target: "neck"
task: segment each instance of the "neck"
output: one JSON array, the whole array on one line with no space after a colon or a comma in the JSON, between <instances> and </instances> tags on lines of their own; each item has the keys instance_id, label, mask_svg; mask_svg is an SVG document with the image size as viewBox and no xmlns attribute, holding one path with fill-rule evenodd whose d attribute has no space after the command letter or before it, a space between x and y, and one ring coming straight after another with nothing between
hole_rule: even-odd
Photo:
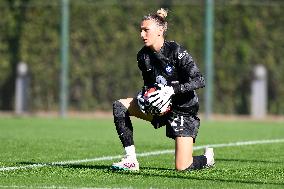
<instances>
[{"instance_id":1,"label":"neck","mask_svg":"<svg viewBox=\"0 0 284 189\"><path fill-rule=\"evenodd\" d=\"M150 46L151 50L156 51L154 52L159 52L162 47L164 43L164 39L160 40L158 40L160 41L156 43L152 46Z\"/></svg>"}]
</instances>

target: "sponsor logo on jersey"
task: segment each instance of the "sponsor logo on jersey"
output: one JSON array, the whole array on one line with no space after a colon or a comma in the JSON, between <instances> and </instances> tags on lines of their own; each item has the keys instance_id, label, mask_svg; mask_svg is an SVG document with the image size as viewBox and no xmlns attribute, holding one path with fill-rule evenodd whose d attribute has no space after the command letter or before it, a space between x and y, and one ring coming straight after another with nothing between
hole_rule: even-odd
<instances>
[{"instance_id":1,"label":"sponsor logo on jersey","mask_svg":"<svg viewBox=\"0 0 284 189\"><path fill-rule=\"evenodd\" d=\"M156 77L156 83L166 85L167 83L166 79L162 76L160 75Z\"/></svg>"},{"instance_id":2,"label":"sponsor logo on jersey","mask_svg":"<svg viewBox=\"0 0 284 189\"><path fill-rule=\"evenodd\" d=\"M188 52L184 51L183 52L178 54L178 59L182 59L187 53Z\"/></svg>"}]
</instances>

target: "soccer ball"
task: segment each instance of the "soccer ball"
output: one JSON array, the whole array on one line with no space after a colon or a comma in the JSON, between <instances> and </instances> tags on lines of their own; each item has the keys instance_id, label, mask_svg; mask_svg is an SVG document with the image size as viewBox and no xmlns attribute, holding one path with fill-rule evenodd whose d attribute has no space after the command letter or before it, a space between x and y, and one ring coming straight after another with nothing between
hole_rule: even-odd
<instances>
[{"instance_id":1,"label":"soccer ball","mask_svg":"<svg viewBox=\"0 0 284 189\"><path fill-rule=\"evenodd\" d=\"M156 87L152 87L148 89L147 89L143 95L143 97L145 101L145 103L148 103L149 104L148 100L152 93L157 91L157 88Z\"/></svg>"}]
</instances>

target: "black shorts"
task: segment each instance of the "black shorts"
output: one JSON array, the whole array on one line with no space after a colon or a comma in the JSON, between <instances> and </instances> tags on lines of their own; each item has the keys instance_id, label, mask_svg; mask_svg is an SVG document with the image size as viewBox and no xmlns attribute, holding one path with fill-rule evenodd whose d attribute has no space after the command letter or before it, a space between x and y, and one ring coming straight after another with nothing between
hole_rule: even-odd
<instances>
[{"instance_id":1,"label":"black shorts","mask_svg":"<svg viewBox=\"0 0 284 189\"><path fill-rule=\"evenodd\" d=\"M175 113L171 112L163 116L160 116L154 117L153 121L151 122L155 129L162 127L162 126L166 126L166 136L170 138L174 139L177 137L191 137L195 140L197 136L199 127L200 125L200 119L195 115L182 115Z\"/></svg>"}]
</instances>

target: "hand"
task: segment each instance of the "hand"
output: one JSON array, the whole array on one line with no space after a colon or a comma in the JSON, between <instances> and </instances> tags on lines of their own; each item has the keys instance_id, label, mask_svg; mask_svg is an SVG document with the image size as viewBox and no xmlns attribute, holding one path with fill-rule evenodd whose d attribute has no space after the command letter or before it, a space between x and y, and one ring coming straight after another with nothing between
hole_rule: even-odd
<instances>
[{"instance_id":1,"label":"hand","mask_svg":"<svg viewBox=\"0 0 284 189\"><path fill-rule=\"evenodd\" d=\"M169 86L165 86L161 84L158 84L158 87L160 87L160 89L150 94L148 101L151 105L151 106L156 107L162 112L164 112L169 106L171 102L171 97L174 93L174 91L173 87Z\"/></svg>"},{"instance_id":2,"label":"hand","mask_svg":"<svg viewBox=\"0 0 284 189\"><path fill-rule=\"evenodd\" d=\"M152 93L151 94L149 97L148 102L154 106L156 106L162 103L163 104L165 104L161 102L165 102L169 100L174 93L174 91L173 87L169 86L161 85L163 84L158 84L158 86L160 89Z\"/></svg>"},{"instance_id":3,"label":"hand","mask_svg":"<svg viewBox=\"0 0 284 189\"><path fill-rule=\"evenodd\" d=\"M146 112L145 109L145 101L143 97L143 93L142 90L138 93L137 98L138 106L139 106L141 111L144 113Z\"/></svg>"}]
</instances>

